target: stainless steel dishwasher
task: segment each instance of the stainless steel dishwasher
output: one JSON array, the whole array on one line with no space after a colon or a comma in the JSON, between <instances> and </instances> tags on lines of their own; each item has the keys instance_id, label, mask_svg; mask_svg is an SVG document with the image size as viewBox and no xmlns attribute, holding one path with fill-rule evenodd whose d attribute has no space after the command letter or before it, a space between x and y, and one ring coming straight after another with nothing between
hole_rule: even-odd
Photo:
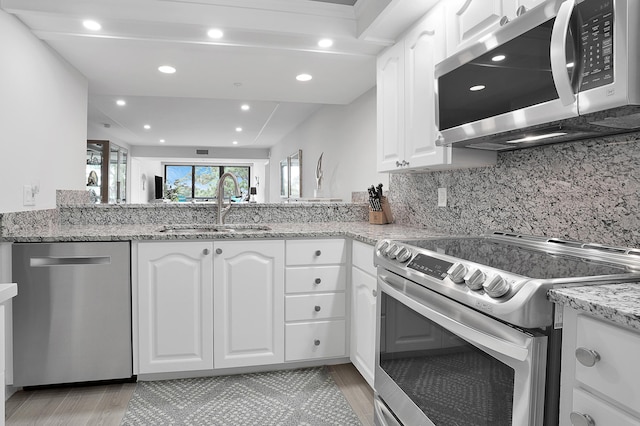
<instances>
[{"instance_id":1,"label":"stainless steel dishwasher","mask_svg":"<svg viewBox=\"0 0 640 426\"><path fill-rule=\"evenodd\" d=\"M33 386L132 378L130 247L129 242L69 242L65 243L17 243L13 245L12 254L13 280L18 284L18 296L13 299L14 355L14 386Z\"/></svg>"}]
</instances>

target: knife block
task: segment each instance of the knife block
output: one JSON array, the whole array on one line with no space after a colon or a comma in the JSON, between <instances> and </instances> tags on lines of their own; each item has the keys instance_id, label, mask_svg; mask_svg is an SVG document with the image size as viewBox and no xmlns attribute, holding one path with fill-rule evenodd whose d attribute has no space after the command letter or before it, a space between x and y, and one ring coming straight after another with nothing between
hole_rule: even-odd
<instances>
[{"instance_id":1,"label":"knife block","mask_svg":"<svg viewBox=\"0 0 640 426\"><path fill-rule=\"evenodd\" d=\"M374 224L381 225L391 223L393 222L393 216L391 212L390 206L386 197L382 196L381 201L382 211L375 211L369 210L369 223Z\"/></svg>"}]
</instances>

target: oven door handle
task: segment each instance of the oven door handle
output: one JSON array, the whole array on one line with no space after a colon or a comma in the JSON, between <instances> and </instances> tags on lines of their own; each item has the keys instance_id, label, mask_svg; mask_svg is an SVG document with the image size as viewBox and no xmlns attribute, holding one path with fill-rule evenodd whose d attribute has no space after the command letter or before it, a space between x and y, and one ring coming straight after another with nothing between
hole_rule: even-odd
<instances>
[{"instance_id":1,"label":"oven door handle","mask_svg":"<svg viewBox=\"0 0 640 426\"><path fill-rule=\"evenodd\" d=\"M437 300L427 300L422 298L418 301L404 291L405 284L411 282L395 276L378 272L378 283L381 290L408 307L475 345L481 346L519 361L524 361L531 356L531 338L522 339L521 344L509 341L490 333L488 330L482 330L482 325L488 321L486 316L436 293L433 294L439 296ZM465 324L452 317L463 315L478 327Z\"/></svg>"}]
</instances>

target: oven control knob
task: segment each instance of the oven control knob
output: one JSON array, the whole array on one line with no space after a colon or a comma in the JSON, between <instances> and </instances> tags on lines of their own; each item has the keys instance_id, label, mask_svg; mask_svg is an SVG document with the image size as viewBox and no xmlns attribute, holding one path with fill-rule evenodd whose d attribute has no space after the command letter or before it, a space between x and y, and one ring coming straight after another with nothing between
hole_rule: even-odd
<instances>
[{"instance_id":1,"label":"oven control knob","mask_svg":"<svg viewBox=\"0 0 640 426\"><path fill-rule=\"evenodd\" d=\"M468 287L473 290L479 290L483 288L483 284L485 279L485 274L481 270L477 269L471 269L464 278L464 280Z\"/></svg>"},{"instance_id":2,"label":"oven control knob","mask_svg":"<svg viewBox=\"0 0 640 426\"><path fill-rule=\"evenodd\" d=\"M385 254L386 249L389 247L389 242L387 241L382 241L378 247L378 251L380 254L384 256Z\"/></svg>"},{"instance_id":3,"label":"oven control knob","mask_svg":"<svg viewBox=\"0 0 640 426\"><path fill-rule=\"evenodd\" d=\"M508 293L510 289L510 285L503 277L498 274L496 274L488 280L483 284L484 289L489 296L493 298L498 298L503 296Z\"/></svg>"},{"instance_id":4,"label":"oven control knob","mask_svg":"<svg viewBox=\"0 0 640 426\"><path fill-rule=\"evenodd\" d=\"M396 255L396 259L400 262L403 263L408 261L412 256L412 252L408 249L406 247L402 247L398 252Z\"/></svg>"},{"instance_id":5,"label":"oven control knob","mask_svg":"<svg viewBox=\"0 0 640 426\"><path fill-rule=\"evenodd\" d=\"M463 264L459 263L454 263L447 271L448 275L453 282L459 284L463 284L465 280L465 276L467 273L467 268Z\"/></svg>"},{"instance_id":6,"label":"oven control knob","mask_svg":"<svg viewBox=\"0 0 640 426\"><path fill-rule=\"evenodd\" d=\"M391 244L385 251L386 256L391 259L395 259L400 249L396 244Z\"/></svg>"}]
</instances>

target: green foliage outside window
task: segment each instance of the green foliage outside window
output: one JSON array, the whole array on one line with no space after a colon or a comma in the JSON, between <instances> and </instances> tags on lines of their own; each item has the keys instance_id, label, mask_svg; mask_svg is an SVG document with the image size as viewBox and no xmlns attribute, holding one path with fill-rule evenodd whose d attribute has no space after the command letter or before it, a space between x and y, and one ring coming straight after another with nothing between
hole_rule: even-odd
<instances>
[{"instance_id":1,"label":"green foliage outside window","mask_svg":"<svg viewBox=\"0 0 640 426\"><path fill-rule=\"evenodd\" d=\"M204 200L217 198L216 191L220 176L226 172L231 172L236 176L241 191L245 196L249 193L250 171L250 166L214 166L192 165L165 165L165 185L168 192L173 194L177 197L182 197L186 200L197 199ZM234 186L231 179L225 179L224 188L225 199L229 199L234 193Z\"/></svg>"}]
</instances>

